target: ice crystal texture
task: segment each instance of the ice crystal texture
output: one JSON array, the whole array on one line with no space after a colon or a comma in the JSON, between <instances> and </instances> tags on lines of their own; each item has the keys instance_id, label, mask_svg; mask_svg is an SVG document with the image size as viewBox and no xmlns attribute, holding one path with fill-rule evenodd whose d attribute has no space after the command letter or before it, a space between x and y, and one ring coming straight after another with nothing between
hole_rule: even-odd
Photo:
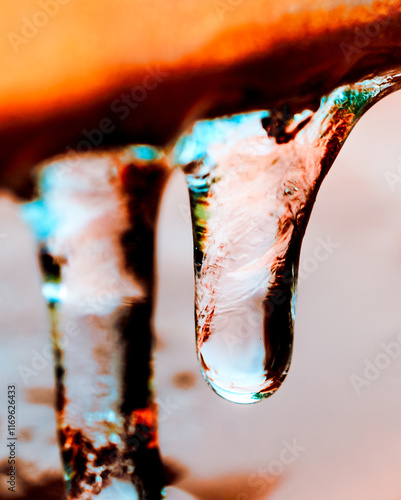
<instances>
[{"instance_id":1,"label":"ice crystal texture","mask_svg":"<svg viewBox=\"0 0 401 500\"><path fill-rule=\"evenodd\" d=\"M196 292L196 321L197 353L205 379L220 396L238 403L253 403L274 393L287 375L292 355L298 264L302 240L319 187L348 135L359 118L372 104L398 86L399 78L395 75L375 78L354 85L338 88L330 95L322 99L319 109L313 112L309 110L294 116L283 109L197 123L189 133L181 138L176 149L176 161L183 166L186 173L192 207Z\"/></svg>"},{"instance_id":2,"label":"ice crystal texture","mask_svg":"<svg viewBox=\"0 0 401 500\"><path fill-rule=\"evenodd\" d=\"M101 492L123 488L128 498L160 499L163 477L157 439L157 410L152 398L151 378L152 374L151 356L152 333L154 232L160 196L169 170L162 160L144 158L144 148L135 148L122 155L99 157L95 156L79 160L56 162L44 168L40 176L38 200L24 207L23 212L38 238L39 256L43 277L43 292L50 314L57 389L56 405L59 440L64 467L68 498L86 500Z\"/></svg>"}]
</instances>

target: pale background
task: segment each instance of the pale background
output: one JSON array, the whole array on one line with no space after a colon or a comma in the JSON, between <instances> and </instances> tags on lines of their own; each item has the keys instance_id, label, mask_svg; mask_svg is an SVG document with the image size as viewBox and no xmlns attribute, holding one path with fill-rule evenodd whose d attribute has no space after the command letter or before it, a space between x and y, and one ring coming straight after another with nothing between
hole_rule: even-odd
<instances>
[{"instance_id":1,"label":"pale background","mask_svg":"<svg viewBox=\"0 0 401 500\"><path fill-rule=\"evenodd\" d=\"M271 398L253 406L238 406L217 397L202 379L196 360L194 345L192 262L188 201L183 178L176 174L164 197L158 242L160 282L156 323L159 340L156 356L156 377L161 408L160 441L162 453L182 474L182 481L176 485L202 500L401 500L401 355L357 394L350 380L352 373L362 377L366 359L372 361L383 351L382 343L396 342L401 329L400 287L401 279L401 158L400 124L401 92L382 101L362 119L349 139L321 189L306 235L301 258L301 268L307 276L300 282L292 369L282 388ZM31 365L33 348L40 352L48 340L46 313L41 297L33 241L27 229L18 218L16 206L7 199L0 201L0 426L0 436L5 436L6 388L8 383L17 383L19 388L19 482L26 487L26 499L60 498L60 470L52 406L52 366L49 362L26 387L17 372L17 365ZM339 244L329 257L308 274L304 263L311 262L319 237ZM272 476L285 445L295 440L303 449L292 463L278 466L283 472L278 476ZM0 475L0 498L8 498L4 476ZM400 175L399 181L391 187L385 173ZM6 445L3 439L0 443L0 457L6 456Z\"/></svg>"}]
</instances>

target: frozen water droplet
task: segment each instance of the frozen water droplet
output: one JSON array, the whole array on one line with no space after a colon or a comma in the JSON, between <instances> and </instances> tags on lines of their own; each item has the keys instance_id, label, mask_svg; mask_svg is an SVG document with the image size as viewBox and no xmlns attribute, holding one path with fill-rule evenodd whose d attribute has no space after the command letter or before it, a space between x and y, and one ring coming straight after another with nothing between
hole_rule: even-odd
<instances>
[{"instance_id":1,"label":"frozen water droplet","mask_svg":"<svg viewBox=\"0 0 401 500\"><path fill-rule=\"evenodd\" d=\"M399 78L386 76L339 88L322 100L320 108L314 113L307 111L294 117L282 112L259 113L196 123L191 132L180 140L176 152L176 161L184 166L191 199L194 241L197 352L204 377L219 396L238 403L253 403L274 393L286 377L291 361L298 264L302 240L319 187L349 133L362 114L375 102L399 85Z\"/></svg>"}]
</instances>

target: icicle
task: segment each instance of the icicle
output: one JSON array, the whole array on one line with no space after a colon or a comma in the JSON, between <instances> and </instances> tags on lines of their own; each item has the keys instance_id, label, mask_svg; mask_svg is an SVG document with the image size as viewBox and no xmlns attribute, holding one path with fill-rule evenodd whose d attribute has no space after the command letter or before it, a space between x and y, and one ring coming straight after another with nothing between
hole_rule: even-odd
<instances>
[{"instance_id":1,"label":"icicle","mask_svg":"<svg viewBox=\"0 0 401 500\"><path fill-rule=\"evenodd\" d=\"M274 393L280 386L288 372L292 354L298 262L302 240L319 187L348 135L362 114L383 96L399 87L400 76L394 75L374 78L354 85L339 88L321 101L320 108L315 112L308 110L294 117L286 110L255 113L210 121L198 122L189 133L179 140L174 153L176 162L183 166L189 188L192 210L195 260L197 353L205 379L220 396L238 403L253 403Z\"/></svg>"},{"instance_id":2,"label":"icicle","mask_svg":"<svg viewBox=\"0 0 401 500\"><path fill-rule=\"evenodd\" d=\"M159 202L168 174L165 162L152 148L135 147L119 155L82 157L53 163L42 170L39 183L40 196L37 200L23 207L24 218L31 224L38 239L40 260L43 277L43 293L50 311L57 390L56 407L59 439L69 499L91 499L102 491L124 490L124 498L160 499L164 481L157 440L157 409L152 397L152 369L151 365L154 247L155 228Z\"/></svg>"}]
</instances>

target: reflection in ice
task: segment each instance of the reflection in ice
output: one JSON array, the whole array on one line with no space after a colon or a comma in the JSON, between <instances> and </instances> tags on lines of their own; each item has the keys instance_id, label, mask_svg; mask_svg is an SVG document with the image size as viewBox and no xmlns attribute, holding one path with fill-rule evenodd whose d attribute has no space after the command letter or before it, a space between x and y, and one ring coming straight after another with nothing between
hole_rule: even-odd
<instances>
[{"instance_id":1,"label":"reflection in ice","mask_svg":"<svg viewBox=\"0 0 401 500\"><path fill-rule=\"evenodd\" d=\"M274 393L287 375L291 360L298 265L301 243L320 184L334 161L344 141L361 115L375 102L398 86L399 77L377 77L377 78L337 89L330 95L322 99L319 109L292 116L286 111L277 110L197 123L190 132L179 141L175 153L175 161L182 165L187 177L192 209L196 290L197 352L204 376L214 390L224 398L239 403L253 403Z\"/></svg>"},{"instance_id":2,"label":"reflection in ice","mask_svg":"<svg viewBox=\"0 0 401 500\"><path fill-rule=\"evenodd\" d=\"M57 413L59 437L69 498L88 500L101 492L111 491L117 477L130 486L126 492L129 497L136 488L139 499L160 500L165 485L157 438L157 410L153 398L151 355L154 284L154 236L160 198L169 170L162 153L149 146L136 146L118 154L88 158L72 165L53 163L43 170L40 182L40 197L22 210L36 233L43 279L43 292L50 313L57 388ZM178 141L171 155L173 163L182 167L186 175L191 200L194 246L197 355L205 378L218 395L236 403L253 403L274 393L286 377L291 362L299 254L302 241L318 189L346 138L361 115L376 101L398 87L399 76L376 78L338 89L321 101L320 108L293 116L286 111L274 110L196 123L192 130Z\"/></svg>"},{"instance_id":3,"label":"reflection in ice","mask_svg":"<svg viewBox=\"0 0 401 500\"><path fill-rule=\"evenodd\" d=\"M140 497L159 500L164 481L157 440L157 408L152 397L152 368L151 363L153 291L153 262L154 232L160 198L168 173L164 160L156 153L149 158L152 148L132 148L119 154L52 163L42 170L39 183L40 199L23 206L23 214L37 235L43 282L42 291L50 313L57 389L56 407L59 441L64 467L68 498L86 500L104 491L104 498L137 498L136 489Z\"/></svg>"}]
</instances>

